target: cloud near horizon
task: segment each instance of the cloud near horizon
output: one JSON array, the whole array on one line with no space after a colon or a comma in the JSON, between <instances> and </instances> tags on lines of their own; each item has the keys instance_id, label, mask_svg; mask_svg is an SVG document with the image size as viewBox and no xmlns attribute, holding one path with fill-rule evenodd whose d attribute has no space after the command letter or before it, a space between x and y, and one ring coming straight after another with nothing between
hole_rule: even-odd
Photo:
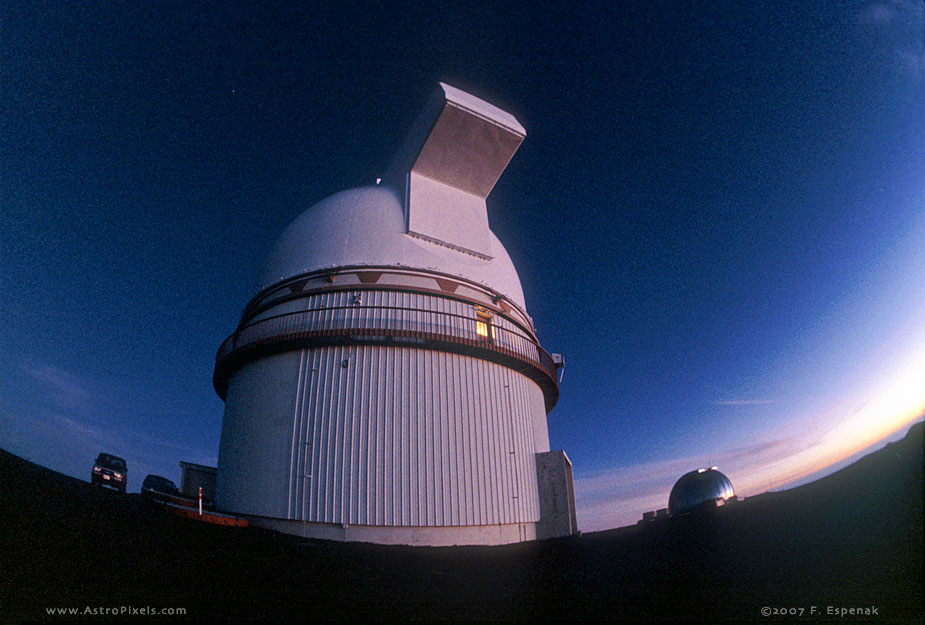
<instances>
[{"instance_id":1,"label":"cloud near horizon","mask_svg":"<svg viewBox=\"0 0 925 625\"><path fill-rule=\"evenodd\" d=\"M63 369L43 363L36 363L28 360L20 363L20 369L32 380L39 383L52 401L60 408L66 408L73 409L84 405L94 398L94 394L90 389L90 383Z\"/></svg>"},{"instance_id":2,"label":"cloud near horizon","mask_svg":"<svg viewBox=\"0 0 925 625\"><path fill-rule=\"evenodd\" d=\"M757 399L746 399L744 400L719 400L712 402L713 405L732 406L740 406L765 405L777 403L773 400Z\"/></svg>"},{"instance_id":3,"label":"cloud near horizon","mask_svg":"<svg viewBox=\"0 0 925 625\"><path fill-rule=\"evenodd\" d=\"M580 500L578 507L579 525L583 531L594 531L633 524L647 511L666 507L670 490L680 476L703 466L702 456L689 456L623 467L578 477L575 481L576 500ZM714 457L713 462L731 479L739 494L752 493L755 486L747 478L757 465L767 466L800 452L806 446L793 437L783 437L739 448Z\"/></svg>"},{"instance_id":4,"label":"cloud near horizon","mask_svg":"<svg viewBox=\"0 0 925 625\"><path fill-rule=\"evenodd\" d=\"M666 507L671 489L679 477L688 472L702 467L701 458L689 456L629 466L592 474L575 477L575 488L579 526L582 531L589 532L630 525L638 521L644 512ZM789 437L776 438L715 456L715 464L731 481L739 497L751 496L793 484L872 446L897 430L887 431L874 440L866 440L861 447L832 446L832 438L843 427L837 427L818 436L808 436L801 432ZM898 429L922 418L925 413L908 414ZM854 415L845 421L851 423Z\"/></svg>"},{"instance_id":5,"label":"cloud near horizon","mask_svg":"<svg viewBox=\"0 0 925 625\"><path fill-rule=\"evenodd\" d=\"M868 449L925 416L925 344L913 347L911 360L888 371L885 378L890 382L864 399L847 397L840 399L818 414L809 414L783 422L773 431L765 433L765 439L750 445L712 455L712 460L731 481L738 496L748 496L793 484ZM576 475L575 488L579 525L584 532L634 524L644 512L666 507L671 488L680 476L702 466L703 456L688 456L617 468L592 474Z\"/></svg>"}]
</instances>

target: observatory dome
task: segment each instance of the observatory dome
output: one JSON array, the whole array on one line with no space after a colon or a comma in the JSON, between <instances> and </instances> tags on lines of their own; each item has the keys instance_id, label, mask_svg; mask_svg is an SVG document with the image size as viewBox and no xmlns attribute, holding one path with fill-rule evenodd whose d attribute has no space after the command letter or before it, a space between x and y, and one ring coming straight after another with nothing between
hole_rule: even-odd
<instances>
[{"instance_id":1,"label":"observatory dome","mask_svg":"<svg viewBox=\"0 0 925 625\"><path fill-rule=\"evenodd\" d=\"M694 470L682 476L673 487L670 494L668 508L669 514L673 515L693 510L705 502L720 500L725 501L735 496L732 484L726 476L715 468Z\"/></svg>"},{"instance_id":2,"label":"observatory dome","mask_svg":"<svg viewBox=\"0 0 925 625\"><path fill-rule=\"evenodd\" d=\"M504 247L490 229L486 199L526 134L513 116L442 82L428 101L378 184L340 191L303 210L281 234L266 259L254 297L245 305L239 324L217 350L212 385L225 404L215 486L215 506L247 517L255 525L302 536L334 540L417 545L502 544L574 534L577 530L571 464L563 450L550 450L547 416L559 399L558 375L565 359L542 348L526 309L519 276Z\"/></svg>"},{"instance_id":3,"label":"observatory dome","mask_svg":"<svg viewBox=\"0 0 925 625\"><path fill-rule=\"evenodd\" d=\"M399 267L434 271L468 279L507 297L521 308L525 308L522 288L516 269L501 242L489 230L490 259L461 253L448 247L408 235L401 195L390 186L383 184L346 190L323 199L298 216L280 236L265 263L258 286L262 289L289 278L309 272L336 267L361 266Z\"/></svg>"}]
</instances>

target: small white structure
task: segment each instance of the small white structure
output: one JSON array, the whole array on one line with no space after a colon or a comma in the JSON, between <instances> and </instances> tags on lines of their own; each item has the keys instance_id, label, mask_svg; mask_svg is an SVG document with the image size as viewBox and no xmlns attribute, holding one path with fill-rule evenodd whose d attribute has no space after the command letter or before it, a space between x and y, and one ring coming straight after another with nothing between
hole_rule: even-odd
<instances>
[{"instance_id":1,"label":"small white structure","mask_svg":"<svg viewBox=\"0 0 925 625\"><path fill-rule=\"evenodd\" d=\"M205 501L210 504L214 501L215 485L217 472L217 468L188 462L181 461L181 481L180 490L183 495L189 497L198 497L201 488L202 495Z\"/></svg>"},{"instance_id":2,"label":"small white structure","mask_svg":"<svg viewBox=\"0 0 925 625\"><path fill-rule=\"evenodd\" d=\"M509 113L442 83L421 115L380 185L341 191L306 210L284 231L266 262L259 291L246 307L238 328L219 348L213 382L225 405L216 488L216 507L250 517L254 524L301 535L332 539L421 545L500 544L576 533L570 462L563 452L549 450L546 416L558 399L557 362L540 346L526 308L518 275L502 244L489 229L485 200L526 134Z\"/></svg>"}]
</instances>

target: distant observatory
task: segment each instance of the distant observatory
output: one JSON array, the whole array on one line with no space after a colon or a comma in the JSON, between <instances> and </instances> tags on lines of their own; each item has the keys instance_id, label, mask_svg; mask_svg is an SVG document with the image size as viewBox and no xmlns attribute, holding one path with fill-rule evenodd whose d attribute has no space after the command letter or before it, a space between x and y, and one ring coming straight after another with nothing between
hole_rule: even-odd
<instances>
[{"instance_id":1,"label":"distant observatory","mask_svg":"<svg viewBox=\"0 0 925 625\"><path fill-rule=\"evenodd\" d=\"M265 264L257 293L246 306L237 329L218 350L213 383L225 405L214 500L219 509L248 516L254 524L305 536L340 540L419 545L502 544L570 534L577 532L571 465L564 451L550 451L546 416L559 398L558 371L564 361L540 347L513 262L489 227L485 200L526 135L514 116L448 85L439 84L381 181L371 186L342 191L320 201L297 217L280 236Z\"/></svg>"},{"instance_id":2,"label":"distant observatory","mask_svg":"<svg viewBox=\"0 0 925 625\"><path fill-rule=\"evenodd\" d=\"M735 496L732 484L728 478L714 467L707 469L699 469L685 474L676 483L669 494L668 514L673 515L691 511L706 505L723 505L730 500L734 500Z\"/></svg>"}]
</instances>

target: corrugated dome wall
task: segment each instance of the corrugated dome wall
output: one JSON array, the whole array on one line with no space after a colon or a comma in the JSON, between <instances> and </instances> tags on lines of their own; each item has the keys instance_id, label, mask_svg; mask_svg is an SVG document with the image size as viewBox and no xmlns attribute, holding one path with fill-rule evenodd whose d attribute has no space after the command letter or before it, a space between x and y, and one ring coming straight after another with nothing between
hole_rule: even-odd
<instances>
[{"instance_id":1,"label":"corrugated dome wall","mask_svg":"<svg viewBox=\"0 0 925 625\"><path fill-rule=\"evenodd\" d=\"M475 525L533 522L539 520L535 452L548 450L548 441L539 441L546 449L536 449L535 429L545 432L545 413L542 392L530 379L501 365L470 357L436 351L376 346L340 346L280 354L247 365L235 374L230 385L222 441L217 503L223 508L255 515L329 523L412 526ZM288 399L281 405L273 380L287 380Z\"/></svg>"}]
</instances>

